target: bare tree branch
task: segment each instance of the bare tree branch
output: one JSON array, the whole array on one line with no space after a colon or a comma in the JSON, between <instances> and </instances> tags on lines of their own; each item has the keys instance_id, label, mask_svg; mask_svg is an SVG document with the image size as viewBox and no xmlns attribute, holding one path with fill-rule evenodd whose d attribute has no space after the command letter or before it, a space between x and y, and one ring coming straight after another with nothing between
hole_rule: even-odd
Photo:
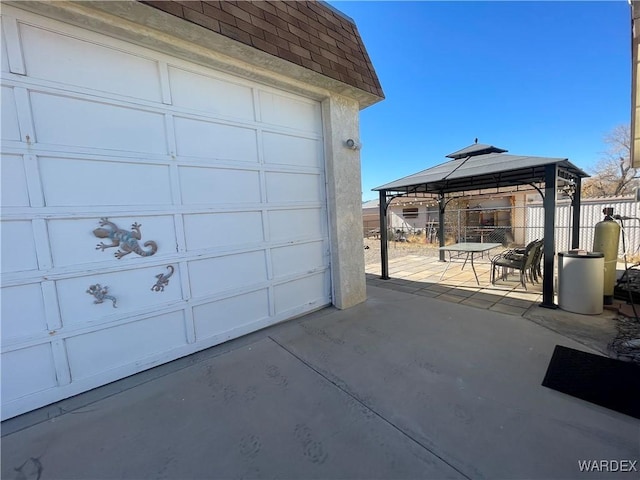
<instances>
[{"instance_id":1,"label":"bare tree branch","mask_svg":"<svg viewBox=\"0 0 640 480\"><path fill-rule=\"evenodd\" d=\"M583 182L582 197L606 196L618 196L631 194L635 188L639 186L640 172L632 167L630 159L630 152L631 138L629 125L618 125L605 135L603 141L608 147L606 151L602 152L602 157L597 163L593 171L593 176Z\"/></svg>"}]
</instances>

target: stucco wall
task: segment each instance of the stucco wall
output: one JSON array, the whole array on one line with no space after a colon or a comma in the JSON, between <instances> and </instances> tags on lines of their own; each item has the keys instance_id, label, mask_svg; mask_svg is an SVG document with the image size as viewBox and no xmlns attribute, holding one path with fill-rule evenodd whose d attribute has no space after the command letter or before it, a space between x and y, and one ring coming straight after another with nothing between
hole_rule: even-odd
<instances>
[{"instance_id":1,"label":"stucco wall","mask_svg":"<svg viewBox=\"0 0 640 480\"><path fill-rule=\"evenodd\" d=\"M330 237L332 249L333 302L339 308L347 308L366 300L366 290L364 268L364 249L361 225L362 221L360 151L347 148L345 142L350 138L359 141L359 113L357 101L337 95L331 95L323 104L323 116L325 124L325 148Z\"/></svg>"}]
</instances>

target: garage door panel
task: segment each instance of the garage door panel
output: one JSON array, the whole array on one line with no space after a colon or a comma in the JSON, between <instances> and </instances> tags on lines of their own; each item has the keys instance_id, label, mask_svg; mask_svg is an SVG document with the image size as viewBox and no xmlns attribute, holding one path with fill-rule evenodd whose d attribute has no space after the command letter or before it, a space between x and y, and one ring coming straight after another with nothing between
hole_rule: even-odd
<instances>
[{"instance_id":1,"label":"garage door panel","mask_svg":"<svg viewBox=\"0 0 640 480\"><path fill-rule=\"evenodd\" d=\"M258 171L191 167L179 167L179 171L182 203L186 205L192 205L207 204L211 205L259 203L261 199L261 193L260 175Z\"/></svg>"},{"instance_id":2,"label":"garage door panel","mask_svg":"<svg viewBox=\"0 0 640 480\"><path fill-rule=\"evenodd\" d=\"M153 101L161 101L161 90L158 66L156 62L109 47L29 25L20 24L20 32L27 73L30 77L39 78L76 86ZM82 62L77 61L82 58Z\"/></svg>"},{"instance_id":3,"label":"garage door panel","mask_svg":"<svg viewBox=\"0 0 640 480\"><path fill-rule=\"evenodd\" d=\"M276 278L296 274L308 272L325 267L326 263L326 259L324 253L324 246L322 241L281 247L272 249L271 254L274 276Z\"/></svg>"},{"instance_id":4,"label":"garage door panel","mask_svg":"<svg viewBox=\"0 0 640 480\"><path fill-rule=\"evenodd\" d=\"M133 163L47 157L40 157L39 161L46 206L72 206L86 204L101 206L144 205L168 205L172 204L169 166ZM69 178L74 178L73 188L69 188Z\"/></svg>"},{"instance_id":5,"label":"garage door panel","mask_svg":"<svg viewBox=\"0 0 640 480\"><path fill-rule=\"evenodd\" d=\"M1 89L1 123L2 121L0 132L3 140L12 140L17 141L21 138L18 120L14 91L14 88L3 86Z\"/></svg>"},{"instance_id":6,"label":"garage door panel","mask_svg":"<svg viewBox=\"0 0 640 480\"><path fill-rule=\"evenodd\" d=\"M103 274L97 273L90 275L57 281L56 284L63 326L85 325L108 320L114 316L159 307L169 302L182 300L182 294L179 269L177 265L173 265L174 271L163 291L158 292L151 290L157 280L156 275L169 273L166 265L135 269ZM108 294L116 299L116 306L114 309L112 300L106 299L100 304L93 303L97 299L87 292L90 286L98 283L103 287L108 287Z\"/></svg>"},{"instance_id":7,"label":"garage door panel","mask_svg":"<svg viewBox=\"0 0 640 480\"><path fill-rule=\"evenodd\" d=\"M25 221L2 221L0 232L2 259L2 273L37 270L38 266L33 229L31 221L23 220Z\"/></svg>"},{"instance_id":8,"label":"garage door panel","mask_svg":"<svg viewBox=\"0 0 640 480\"><path fill-rule=\"evenodd\" d=\"M266 177L266 183L267 197L269 202L280 202L284 203L299 202L316 202L323 197L321 179L320 175L293 173L285 173L267 172Z\"/></svg>"},{"instance_id":9,"label":"garage door panel","mask_svg":"<svg viewBox=\"0 0 640 480\"><path fill-rule=\"evenodd\" d=\"M8 59L8 55L6 45L6 40L5 36L4 31L1 26L1 21L0 24L0 68L2 72L9 72L10 70Z\"/></svg>"},{"instance_id":10,"label":"garage door panel","mask_svg":"<svg viewBox=\"0 0 640 480\"><path fill-rule=\"evenodd\" d=\"M175 127L177 155L208 158L212 161L218 160L248 162L254 163L258 162L256 130L249 128L177 117L174 119Z\"/></svg>"},{"instance_id":11,"label":"garage door panel","mask_svg":"<svg viewBox=\"0 0 640 480\"><path fill-rule=\"evenodd\" d=\"M276 314L286 314L287 312L308 310L326 304L329 300L328 294L325 287L326 283L325 272L302 278L278 285L274 286L274 298Z\"/></svg>"},{"instance_id":12,"label":"garage door panel","mask_svg":"<svg viewBox=\"0 0 640 480\"><path fill-rule=\"evenodd\" d=\"M264 153L265 163L309 167L322 168L322 158L318 140L293 136L289 135L266 132L263 135Z\"/></svg>"},{"instance_id":13,"label":"garage door panel","mask_svg":"<svg viewBox=\"0 0 640 480\"><path fill-rule=\"evenodd\" d=\"M184 226L187 250L189 251L207 249L226 246L241 246L259 243L264 241L263 225L261 212L235 212L231 213L201 214L184 215Z\"/></svg>"},{"instance_id":14,"label":"garage door panel","mask_svg":"<svg viewBox=\"0 0 640 480\"><path fill-rule=\"evenodd\" d=\"M2 154L0 162L1 205L6 207L29 206L29 196L26 175L22 156L16 155Z\"/></svg>"},{"instance_id":15,"label":"garage door panel","mask_svg":"<svg viewBox=\"0 0 640 480\"><path fill-rule=\"evenodd\" d=\"M249 288L254 285L265 282L267 278L265 251L255 251L246 253L230 255L194 261L189 262L189 276L193 298L196 298L241 288Z\"/></svg>"},{"instance_id":16,"label":"garage door panel","mask_svg":"<svg viewBox=\"0 0 640 480\"><path fill-rule=\"evenodd\" d=\"M260 91L259 95L260 103L261 119L264 123L312 132L315 134L322 131L320 104L318 103L265 91Z\"/></svg>"},{"instance_id":17,"label":"garage door panel","mask_svg":"<svg viewBox=\"0 0 640 480\"><path fill-rule=\"evenodd\" d=\"M295 239L320 237L324 235L324 221L323 210L319 208L315 209L307 208L309 209L291 209L273 210L268 213L270 228L270 236L272 241L281 241L289 239Z\"/></svg>"},{"instance_id":18,"label":"garage door panel","mask_svg":"<svg viewBox=\"0 0 640 480\"><path fill-rule=\"evenodd\" d=\"M163 114L63 96L32 92L30 95L37 139L39 143L56 145L127 151L154 154L167 154L167 144Z\"/></svg>"},{"instance_id":19,"label":"garage door panel","mask_svg":"<svg viewBox=\"0 0 640 480\"><path fill-rule=\"evenodd\" d=\"M2 89L2 143L0 200L8 215L2 218L1 238L3 286L0 308L3 369L3 417L12 416L273 324L331 303L322 108L321 103L288 90L255 82L249 65L234 65L248 74L240 77L223 68L215 69L136 44L102 33L22 10L17 3L2 8L19 29L0 48L3 71L8 71L7 58L25 66L25 74L5 73ZM157 253L146 256L132 253L116 258L120 245L100 251L98 243L111 244L108 227L99 225L105 217L119 229L130 233L134 223L140 224L142 251L146 242L156 242ZM88 289L98 284L109 289L102 304Z\"/></svg>"},{"instance_id":20,"label":"garage door panel","mask_svg":"<svg viewBox=\"0 0 640 480\"><path fill-rule=\"evenodd\" d=\"M2 383L2 399L4 403L57 386L57 382L52 352L50 343L2 353L1 359Z\"/></svg>"},{"instance_id":21,"label":"garage door panel","mask_svg":"<svg viewBox=\"0 0 640 480\"><path fill-rule=\"evenodd\" d=\"M109 238L97 238L93 232L97 229L110 229L106 226L100 227L100 217L94 218L62 219L49 220L47 224L50 240L51 249L54 265L58 267L96 262L111 262L113 266L134 263L139 263L144 259L134 251L119 259L115 257L115 252L123 250L118 246L102 250L96 248L98 244L103 243L109 245L114 242ZM121 229L131 231L132 223L137 222L140 226L141 238L138 243L142 250L148 252L152 250L152 246L144 246L144 242L151 241L156 242L157 252L151 257L156 258L161 255L172 254L176 252L176 237L173 217L168 215L158 216L111 217L107 219Z\"/></svg>"},{"instance_id":22,"label":"garage door panel","mask_svg":"<svg viewBox=\"0 0 640 480\"><path fill-rule=\"evenodd\" d=\"M246 86L205 75L191 72L175 67L169 67L170 88L173 105L204 112L208 115L232 117L250 121L254 120L253 90Z\"/></svg>"},{"instance_id":23,"label":"garage door panel","mask_svg":"<svg viewBox=\"0 0 640 480\"><path fill-rule=\"evenodd\" d=\"M3 342L13 339L17 339L40 333L47 330L45 311L42 290L39 283L3 288L1 292L1 308L2 326L1 333Z\"/></svg>"},{"instance_id":24,"label":"garage door panel","mask_svg":"<svg viewBox=\"0 0 640 480\"><path fill-rule=\"evenodd\" d=\"M72 380L76 380L93 376L115 368L133 364L187 344L183 311L179 311L152 317L66 339L66 346Z\"/></svg>"},{"instance_id":25,"label":"garage door panel","mask_svg":"<svg viewBox=\"0 0 640 480\"><path fill-rule=\"evenodd\" d=\"M237 328L261 321L269 317L269 310L268 291L265 289L193 307L193 314L197 341L230 332Z\"/></svg>"}]
</instances>

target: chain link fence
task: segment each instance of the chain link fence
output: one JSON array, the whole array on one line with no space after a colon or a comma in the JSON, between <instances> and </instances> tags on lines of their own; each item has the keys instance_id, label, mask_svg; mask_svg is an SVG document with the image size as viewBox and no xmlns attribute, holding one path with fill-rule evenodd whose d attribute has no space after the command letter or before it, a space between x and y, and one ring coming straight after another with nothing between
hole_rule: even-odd
<instances>
[{"instance_id":1,"label":"chain link fence","mask_svg":"<svg viewBox=\"0 0 640 480\"><path fill-rule=\"evenodd\" d=\"M499 243L506 247L523 246L534 240L544 238L544 209L541 201L533 201L521 206L490 208L448 208L445 213L445 244L464 242ZM588 251L592 250L595 225L604 218L602 211L605 207L614 208L614 214L630 218L623 221L627 256L631 259L640 256L640 222L637 201L625 199L585 199L581 205L580 226L580 248ZM402 242L407 241L416 241L433 244L439 244L437 207L425 207L416 214L412 211L410 219L402 215L402 209L398 212L390 211L388 237L390 241ZM555 252L569 250L571 246L572 230L572 209L569 200L559 200L556 209L555 234ZM368 223L364 225L364 237L379 237L379 224L377 219L368 218ZM619 242L619 257L623 255L623 241Z\"/></svg>"}]
</instances>

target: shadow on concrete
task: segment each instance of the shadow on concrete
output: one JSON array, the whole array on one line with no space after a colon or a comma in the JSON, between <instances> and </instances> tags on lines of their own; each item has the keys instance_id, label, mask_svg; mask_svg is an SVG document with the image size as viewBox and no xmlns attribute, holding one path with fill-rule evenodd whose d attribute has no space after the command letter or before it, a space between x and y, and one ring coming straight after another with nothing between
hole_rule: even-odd
<instances>
[{"instance_id":1,"label":"shadow on concrete","mask_svg":"<svg viewBox=\"0 0 640 480\"><path fill-rule=\"evenodd\" d=\"M2 479L49 478L272 478L295 479L503 478L516 479L576 478L581 476L579 461L598 459L639 459L638 420L541 386L554 347L559 344L592 352L590 348L519 316L370 285L366 302L346 310L329 308L255 333L101 388L101 396L91 392L77 397L30 414L39 420L27 424L29 415L3 423ZM619 478L620 473L598 472L598 478Z\"/></svg>"},{"instance_id":2,"label":"shadow on concrete","mask_svg":"<svg viewBox=\"0 0 640 480\"><path fill-rule=\"evenodd\" d=\"M493 312L520 316L596 350L604 355L608 355L608 345L617 334L617 321L622 302L617 301L611 306L604 309L603 313L596 315L584 315L557 309L551 309L540 307L541 298L540 285L529 285L525 291L516 280L500 281L493 285L487 281L478 285L472 280L442 280L432 275L429 280L411 280L404 278L392 278L388 280L381 280L378 274L366 273L368 285L432 298L443 301L465 305ZM488 272L484 272L479 278L488 277Z\"/></svg>"}]
</instances>

